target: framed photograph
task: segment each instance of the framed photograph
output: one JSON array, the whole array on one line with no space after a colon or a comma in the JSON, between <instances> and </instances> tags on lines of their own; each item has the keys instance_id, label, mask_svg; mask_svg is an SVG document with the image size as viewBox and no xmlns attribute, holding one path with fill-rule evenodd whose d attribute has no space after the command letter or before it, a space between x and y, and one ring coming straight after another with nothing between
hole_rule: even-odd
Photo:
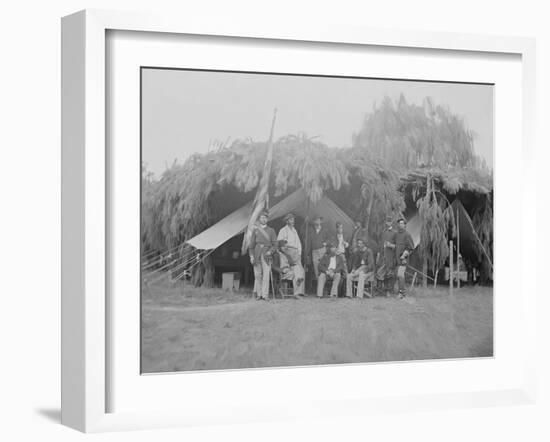
<instances>
[{"instance_id":1,"label":"framed photograph","mask_svg":"<svg viewBox=\"0 0 550 442\"><path fill-rule=\"evenodd\" d=\"M529 403L535 399L534 348L536 290L528 269L534 246L528 240L529 222L535 215L536 188L530 162L534 141L534 43L532 39L363 29L315 25L299 28L262 23L234 22L219 25L194 17L176 18L93 10L72 14L62 20L62 423L85 432L338 415L362 415L374 412Z\"/></svg>"}]
</instances>

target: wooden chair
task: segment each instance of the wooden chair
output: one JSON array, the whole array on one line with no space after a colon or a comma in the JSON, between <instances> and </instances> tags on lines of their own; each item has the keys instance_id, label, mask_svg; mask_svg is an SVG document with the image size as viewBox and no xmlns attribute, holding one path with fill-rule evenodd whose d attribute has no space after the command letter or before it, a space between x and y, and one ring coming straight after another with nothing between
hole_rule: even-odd
<instances>
[{"instance_id":1,"label":"wooden chair","mask_svg":"<svg viewBox=\"0 0 550 442\"><path fill-rule=\"evenodd\" d=\"M373 297L374 295L374 275L373 277L365 280L364 285L364 292L367 296L368 297ZM357 293L358 281L352 281L352 296L357 296Z\"/></svg>"},{"instance_id":2,"label":"wooden chair","mask_svg":"<svg viewBox=\"0 0 550 442\"><path fill-rule=\"evenodd\" d=\"M280 295L282 299L284 299L288 297L294 297L294 289L292 280L284 279L280 278L279 285L278 294Z\"/></svg>"},{"instance_id":3,"label":"wooden chair","mask_svg":"<svg viewBox=\"0 0 550 442\"><path fill-rule=\"evenodd\" d=\"M280 259L277 252L277 254L274 254L274 260L272 266L272 271L274 286L274 298L278 295L283 299L290 297L294 297L294 289L292 280L287 279L283 279L283 274L282 270L280 266Z\"/></svg>"}]
</instances>

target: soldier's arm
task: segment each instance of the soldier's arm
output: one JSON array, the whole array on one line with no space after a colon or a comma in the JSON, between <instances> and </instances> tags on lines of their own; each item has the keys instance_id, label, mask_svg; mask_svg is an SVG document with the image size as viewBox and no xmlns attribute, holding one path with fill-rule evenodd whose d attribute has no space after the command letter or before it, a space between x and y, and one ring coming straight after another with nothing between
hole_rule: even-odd
<instances>
[{"instance_id":1,"label":"soldier's arm","mask_svg":"<svg viewBox=\"0 0 550 442\"><path fill-rule=\"evenodd\" d=\"M254 257L254 251L256 244L256 235L254 230L253 230L250 241L248 250L249 256L251 259L251 261Z\"/></svg>"}]
</instances>

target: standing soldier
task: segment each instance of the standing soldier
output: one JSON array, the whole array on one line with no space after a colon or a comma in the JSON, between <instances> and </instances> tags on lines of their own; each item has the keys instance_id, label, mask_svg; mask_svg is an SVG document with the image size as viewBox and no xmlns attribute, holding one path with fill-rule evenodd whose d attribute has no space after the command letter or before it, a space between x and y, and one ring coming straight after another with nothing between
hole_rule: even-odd
<instances>
[{"instance_id":1,"label":"standing soldier","mask_svg":"<svg viewBox=\"0 0 550 442\"><path fill-rule=\"evenodd\" d=\"M406 222L404 218L400 218L398 221L398 229L395 235L395 254L397 265L397 272L399 292L398 297L401 299L405 297L405 272L410 254L414 248L414 243L411 236L406 229Z\"/></svg>"},{"instance_id":2,"label":"standing soldier","mask_svg":"<svg viewBox=\"0 0 550 442\"><path fill-rule=\"evenodd\" d=\"M387 215L385 223L386 227L381 237L382 249L382 265L378 270L376 276L386 295L388 297L392 294L395 281L395 270L396 266L395 253L395 236L396 234L392 226L392 217Z\"/></svg>"},{"instance_id":3,"label":"standing soldier","mask_svg":"<svg viewBox=\"0 0 550 442\"><path fill-rule=\"evenodd\" d=\"M271 275L272 254L276 248L276 244L277 238L274 230L267 225L268 213L265 211L259 215L259 224L255 225L250 242L249 251L250 261L253 266L255 279L254 286L254 292L257 300L268 300L270 279Z\"/></svg>"},{"instance_id":4,"label":"standing soldier","mask_svg":"<svg viewBox=\"0 0 550 442\"><path fill-rule=\"evenodd\" d=\"M326 230L322 224L322 216L316 216L313 221L313 229L309 234L306 255L308 259L310 259L313 265L315 277L317 280L319 273L318 268L319 262L325 254L326 249L326 245L329 241L330 233Z\"/></svg>"},{"instance_id":5,"label":"standing soldier","mask_svg":"<svg viewBox=\"0 0 550 442\"><path fill-rule=\"evenodd\" d=\"M293 269L293 281L294 295L299 296L304 296L304 282L305 278L304 269L301 262L302 248L301 242L298 234L295 228L295 218L294 214L290 213L283 218L286 224L279 232L277 239L280 245L282 240L284 241L283 245L279 248L281 252L281 257L284 266L284 260L288 261L288 265Z\"/></svg>"}]
</instances>

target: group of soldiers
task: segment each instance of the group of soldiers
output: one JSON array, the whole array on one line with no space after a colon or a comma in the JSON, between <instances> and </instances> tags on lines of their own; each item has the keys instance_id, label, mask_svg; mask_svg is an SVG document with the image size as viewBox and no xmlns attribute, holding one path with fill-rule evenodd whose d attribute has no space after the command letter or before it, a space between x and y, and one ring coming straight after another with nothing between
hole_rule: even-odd
<instances>
[{"instance_id":1,"label":"group of soldiers","mask_svg":"<svg viewBox=\"0 0 550 442\"><path fill-rule=\"evenodd\" d=\"M364 292L367 283L389 297L393 293L396 277L398 282L398 298L405 298L405 272L410 254L415 247L411 235L407 232L405 219L401 218L397 221L397 230L393 226L393 218L387 217L381 239L380 251L375 255L375 246L368 244L367 230L357 221L351 238L345 238L342 223L337 222L334 231L324 225L322 217L318 216L313 219L313 226L308 232L304 257L307 265L311 265L317 285L316 296L322 299L326 283L331 282L330 297L337 297L341 281L346 280L346 297L372 297L374 290ZM295 227L295 215L289 212L284 218L285 224L277 234L273 228L268 225L268 212L262 212L253 232L249 247L250 260L254 270L254 293L257 300L268 300L274 269L279 273L281 279L292 281L294 298L305 297L305 271L302 261L302 243Z\"/></svg>"}]
</instances>

